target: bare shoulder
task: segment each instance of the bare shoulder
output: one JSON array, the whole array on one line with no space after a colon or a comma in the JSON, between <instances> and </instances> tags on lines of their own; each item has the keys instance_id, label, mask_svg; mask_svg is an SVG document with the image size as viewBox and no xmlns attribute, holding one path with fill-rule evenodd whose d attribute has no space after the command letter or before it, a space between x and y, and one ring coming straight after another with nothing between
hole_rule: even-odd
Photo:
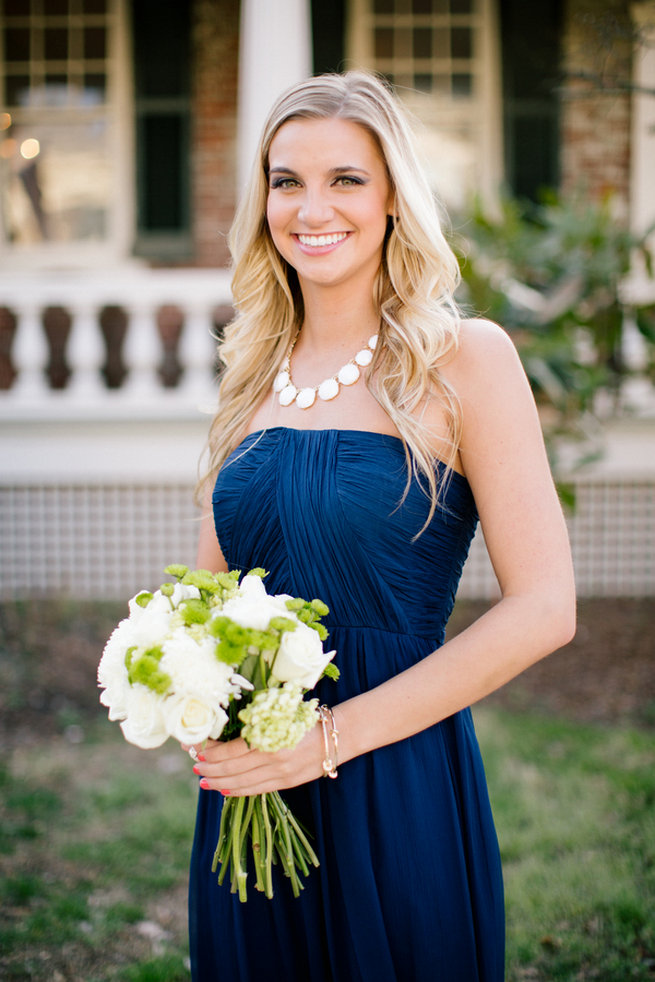
<instances>
[{"instance_id":1,"label":"bare shoulder","mask_svg":"<svg viewBox=\"0 0 655 982\"><path fill-rule=\"evenodd\" d=\"M459 343L456 353L441 370L444 377L452 386L461 400L473 399L477 402L485 392L513 382L521 387L526 383L525 375L514 343L506 331L496 323L485 319L471 318L460 321Z\"/></svg>"},{"instance_id":2,"label":"bare shoulder","mask_svg":"<svg viewBox=\"0 0 655 982\"><path fill-rule=\"evenodd\" d=\"M516 363L518 357L515 346L508 333L500 326L492 321L480 318L462 319L459 328L459 344L457 352L451 363L454 370L461 372L487 366L490 358L495 365L505 362Z\"/></svg>"}]
</instances>

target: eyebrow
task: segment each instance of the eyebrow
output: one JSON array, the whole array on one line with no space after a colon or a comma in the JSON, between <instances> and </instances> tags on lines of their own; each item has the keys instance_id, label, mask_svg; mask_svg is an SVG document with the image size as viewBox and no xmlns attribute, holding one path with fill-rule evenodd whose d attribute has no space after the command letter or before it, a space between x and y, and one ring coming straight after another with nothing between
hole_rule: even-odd
<instances>
[{"instance_id":1,"label":"eyebrow","mask_svg":"<svg viewBox=\"0 0 655 982\"><path fill-rule=\"evenodd\" d=\"M336 176L340 174L355 172L370 176L369 172L363 168L353 165L342 165L329 169L328 175L332 176ZM278 166L269 169L269 174L283 173L296 177L299 175L292 169L282 166Z\"/></svg>"}]
</instances>

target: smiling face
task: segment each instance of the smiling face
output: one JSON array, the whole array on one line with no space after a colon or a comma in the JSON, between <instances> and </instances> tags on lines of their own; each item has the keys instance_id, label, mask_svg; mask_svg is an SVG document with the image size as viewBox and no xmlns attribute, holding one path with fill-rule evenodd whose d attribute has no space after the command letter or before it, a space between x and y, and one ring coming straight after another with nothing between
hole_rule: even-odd
<instances>
[{"instance_id":1,"label":"smiling face","mask_svg":"<svg viewBox=\"0 0 655 982\"><path fill-rule=\"evenodd\" d=\"M327 119L292 119L282 125L271 142L269 154L269 184L267 216L270 233L277 250L297 272L302 290L347 284L355 288L371 288L380 265L388 218L393 198L385 164L376 141L367 129L356 123L335 117Z\"/></svg>"}]
</instances>

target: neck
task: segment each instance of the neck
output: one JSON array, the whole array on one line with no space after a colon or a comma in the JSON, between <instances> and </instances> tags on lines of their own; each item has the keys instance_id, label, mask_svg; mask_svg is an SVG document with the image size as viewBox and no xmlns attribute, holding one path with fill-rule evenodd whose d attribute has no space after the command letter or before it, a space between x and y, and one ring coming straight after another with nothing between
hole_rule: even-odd
<instances>
[{"instance_id":1,"label":"neck","mask_svg":"<svg viewBox=\"0 0 655 982\"><path fill-rule=\"evenodd\" d=\"M301 330L304 345L309 344L315 350L323 349L333 351L337 346L347 348L360 345L362 341L379 330L380 316L371 296L335 296L333 291L313 291L303 292L305 314Z\"/></svg>"}]
</instances>

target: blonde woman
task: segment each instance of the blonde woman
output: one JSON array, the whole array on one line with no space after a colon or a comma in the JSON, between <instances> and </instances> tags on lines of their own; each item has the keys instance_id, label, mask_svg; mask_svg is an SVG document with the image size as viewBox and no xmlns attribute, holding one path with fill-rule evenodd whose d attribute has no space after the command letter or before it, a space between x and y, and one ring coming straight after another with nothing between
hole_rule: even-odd
<instances>
[{"instance_id":1,"label":"blonde woman","mask_svg":"<svg viewBox=\"0 0 655 982\"><path fill-rule=\"evenodd\" d=\"M311 78L282 96L272 110L232 233L236 314L220 349L225 368L210 443L212 462L197 563L209 569L266 567L268 590L326 600L331 647L337 648L341 679L322 683L320 699L331 703L339 734L338 780L322 780L325 751L320 725L293 750L270 754L250 750L242 740L207 746L197 767L201 788L190 884L191 965L196 982L278 979L299 982L500 982L504 975L504 918L501 863L469 706L572 637L574 629L574 587L566 530L547 464L535 407L515 350L503 330L487 321L461 319L453 299L458 267L444 239L432 195L420 170L402 110L382 82L363 72ZM243 905L210 872L224 795L254 794L279 789L312 834L321 865L311 873L298 900L278 881L272 902L252 891ZM479 518L503 598L473 625L444 644L444 628Z\"/></svg>"}]
</instances>

